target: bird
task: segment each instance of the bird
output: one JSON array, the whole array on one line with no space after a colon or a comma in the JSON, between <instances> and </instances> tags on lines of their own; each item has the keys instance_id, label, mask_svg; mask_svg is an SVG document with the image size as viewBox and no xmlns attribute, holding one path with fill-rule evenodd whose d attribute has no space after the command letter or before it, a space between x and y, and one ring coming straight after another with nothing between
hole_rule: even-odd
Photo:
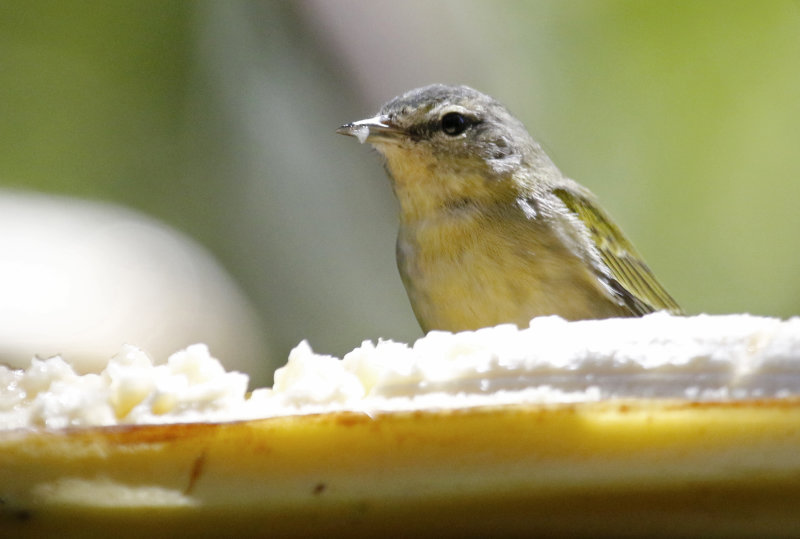
<instances>
[{"instance_id":1,"label":"bird","mask_svg":"<svg viewBox=\"0 0 800 539\"><path fill-rule=\"evenodd\" d=\"M435 84L407 91L384 104L376 116L342 125L336 131L370 144L381 155L399 206L399 229L396 242L397 266L415 315L424 332L435 330L457 332L510 323L524 329L537 316L557 315L567 320L635 317L662 310L681 315L681 308L659 283L638 252L588 189L563 174L517 118L497 100L468 86Z\"/></svg>"}]
</instances>

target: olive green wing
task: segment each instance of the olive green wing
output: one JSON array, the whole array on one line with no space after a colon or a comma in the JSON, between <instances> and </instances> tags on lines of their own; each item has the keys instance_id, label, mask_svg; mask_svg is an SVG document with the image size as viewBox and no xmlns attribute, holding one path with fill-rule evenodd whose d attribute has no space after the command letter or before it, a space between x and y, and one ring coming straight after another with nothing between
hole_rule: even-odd
<instances>
[{"instance_id":1,"label":"olive green wing","mask_svg":"<svg viewBox=\"0 0 800 539\"><path fill-rule=\"evenodd\" d=\"M598 274L609 286L623 303L636 315L642 315L659 310L666 310L676 314L681 314L682 310L676 302L662 287L631 243L602 209L591 199L573 191L557 188L552 191L587 228L599 254L600 260L607 271L600 267Z\"/></svg>"}]
</instances>

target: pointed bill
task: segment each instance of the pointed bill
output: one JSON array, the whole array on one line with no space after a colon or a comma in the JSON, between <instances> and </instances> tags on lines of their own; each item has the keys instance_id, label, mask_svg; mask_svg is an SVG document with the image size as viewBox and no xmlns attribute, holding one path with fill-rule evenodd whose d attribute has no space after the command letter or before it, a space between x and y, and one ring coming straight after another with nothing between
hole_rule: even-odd
<instances>
[{"instance_id":1,"label":"pointed bill","mask_svg":"<svg viewBox=\"0 0 800 539\"><path fill-rule=\"evenodd\" d=\"M354 137L358 139L360 143L388 142L397 140L403 133L400 129L392 125L387 116L378 115L374 117L342 125L336 131L337 133Z\"/></svg>"}]
</instances>

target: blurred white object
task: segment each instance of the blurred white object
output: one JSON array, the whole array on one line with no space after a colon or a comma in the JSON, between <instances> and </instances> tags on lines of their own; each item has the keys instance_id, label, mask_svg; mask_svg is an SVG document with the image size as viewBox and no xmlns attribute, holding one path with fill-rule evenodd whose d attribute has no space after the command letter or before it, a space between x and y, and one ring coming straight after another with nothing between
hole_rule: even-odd
<instances>
[{"instance_id":1,"label":"blurred white object","mask_svg":"<svg viewBox=\"0 0 800 539\"><path fill-rule=\"evenodd\" d=\"M255 313L237 286L209 253L188 238L143 215L114 205L39 194L0 190L0 363L15 367L27 366L33 356L44 357L60 354L82 372L99 371L122 344L132 344L142 348L158 361L164 361L172 351L196 342L206 342L213 353L226 359L226 368L246 371L258 378L264 376L268 353Z\"/></svg>"}]
</instances>

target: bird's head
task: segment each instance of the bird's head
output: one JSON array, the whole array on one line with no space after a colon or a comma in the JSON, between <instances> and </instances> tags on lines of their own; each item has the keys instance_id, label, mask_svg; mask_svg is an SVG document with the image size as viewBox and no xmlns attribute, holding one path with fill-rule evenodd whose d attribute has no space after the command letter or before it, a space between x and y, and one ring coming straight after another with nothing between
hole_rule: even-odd
<instances>
[{"instance_id":1,"label":"bird's head","mask_svg":"<svg viewBox=\"0 0 800 539\"><path fill-rule=\"evenodd\" d=\"M513 195L515 184L531 181L529 172L542 158L552 165L518 120L501 104L489 96L466 86L451 86L436 84L410 91L393 99L384 105L376 116L341 126L337 132L355 137L374 146L386 158L386 165L401 204L420 209L428 205L437 206L456 199L490 200Z\"/></svg>"}]
</instances>

